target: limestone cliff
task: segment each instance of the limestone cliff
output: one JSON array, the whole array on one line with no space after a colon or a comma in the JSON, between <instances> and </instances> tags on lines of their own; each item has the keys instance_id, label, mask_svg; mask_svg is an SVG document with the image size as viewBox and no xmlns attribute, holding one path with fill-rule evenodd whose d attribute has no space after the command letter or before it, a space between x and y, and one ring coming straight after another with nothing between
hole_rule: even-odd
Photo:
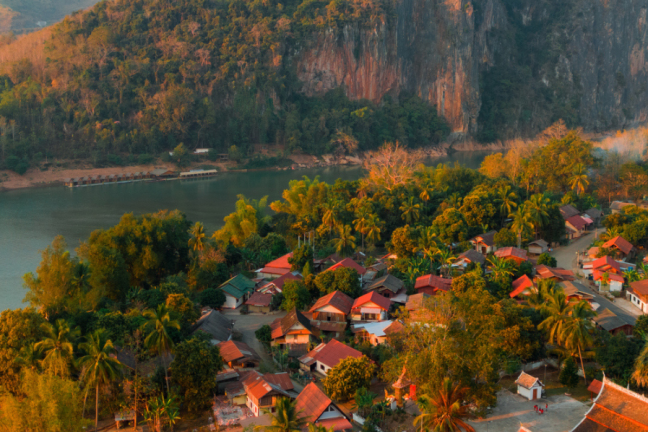
<instances>
[{"instance_id":1,"label":"limestone cliff","mask_svg":"<svg viewBox=\"0 0 648 432\"><path fill-rule=\"evenodd\" d=\"M305 94L320 94L342 85L350 98L378 101L388 95L396 98L401 92L415 93L434 104L458 135L477 135L485 141L533 134L562 117L570 126L583 126L591 131L615 128L648 119L648 47L646 14L648 0L437 0L397 0L392 15L373 28L346 26L342 30L318 34L295 52L295 66Z\"/></svg>"}]
</instances>

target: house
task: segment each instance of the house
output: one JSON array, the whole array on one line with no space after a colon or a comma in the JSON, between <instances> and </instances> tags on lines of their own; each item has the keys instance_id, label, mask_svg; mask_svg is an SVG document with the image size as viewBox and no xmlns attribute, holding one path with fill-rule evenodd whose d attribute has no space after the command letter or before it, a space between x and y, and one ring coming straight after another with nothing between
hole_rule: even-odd
<instances>
[{"instance_id":1,"label":"house","mask_svg":"<svg viewBox=\"0 0 648 432\"><path fill-rule=\"evenodd\" d=\"M128 348L116 346L115 353L109 355L116 359L129 371L137 371L140 375L150 377L154 375L159 368L169 368L174 359L174 355L172 353L168 353L162 356L161 355L157 355L145 361L138 362L135 352Z\"/></svg>"},{"instance_id":2,"label":"house","mask_svg":"<svg viewBox=\"0 0 648 432\"><path fill-rule=\"evenodd\" d=\"M592 220L594 225L597 226L600 224L603 213L600 209L595 208L591 208L584 213L584 217L586 217Z\"/></svg>"},{"instance_id":3,"label":"house","mask_svg":"<svg viewBox=\"0 0 648 432\"><path fill-rule=\"evenodd\" d=\"M344 259L335 253L333 254L321 259L316 259L312 262L314 263L313 270L316 271L321 271L328 267L329 267L343 260Z\"/></svg>"},{"instance_id":4,"label":"house","mask_svg":"<svg viewBox=\"0 0 648 432\"><path fill-rule=\"evenodd\" d=\"M547 279L552 280L556 282L569 281L573 281L575 278L574 274L571 270L567 270L562 268L557 268L549 267L545 265L540 265L535 267L536 273L534 277L534 281L543 280Z\"/></svg>"},{"instance_id":5,"label":"house","mask_svg":"<svg viewBox=\"0 0 648 432\"><path fill-rule=\"evenodd\" d=\"M260 286L257 290L258 292L276 294L282 292L285 282L293 280L297 281L301 281L303 279L301 275L296 272L289 272Z\"/></svg>"},{"instance_id":6,"label":"house","mask_svg":"<svg viewBox=\"0 0 648 432\"><path fill-rule=\"evenodd\" d=\"M363 354L343 343L334 339L326 343L321 343L311 351L299 358L301 368L310 372L317 372L326 375L332 369L345 359L349 357L360 358Z\"/></svg>"},{"instance_id":7,"label":"house","mask_svg":"<svg viewBox=\"0 0 648 432\"><path fill-rule=\"evenodd\" d=\"M440 291L446 292L451 290L452 286L452 279L447 279L434 275L430 274L424 276L418 277L415 282L415 290L419 293L426 293L430 295L436 295Z\"/></svg>"},{"instance_id":8,"label":"house","mask_svg":"<svg viewBox=\"0 0 648 432\"><path fill-rule=\"evenodd\" d=\"M566 220L572 217L580 214L580 213L575 207L570 204L566 204L568 205L561 206L559 209L560 212L562 217Z\"/></svg>"},{"instance_id":9,"label":"house","mask_svg":"<svg viewBox=\"0 0 648 432\"><path fill-rule=\"evenodd\" d=\"M221 342L227 341L231 339L233 327L233 322L219 312L214 310L209 310L200 317L192 327L192 332L194 333L200 331L205 333L211 336L211 342L215 345Z\"/></svg>"},{"instance_id":10,"label":"house","mask_svg":"<svg viewBox=\"0 0 648 432\"><path fill-rule=\"evenodd\" d=\"M621 236L617 236L604 243L601 247L605 249L612 249L616 251L616 256L620 258L632 258L636 251L633 245L622 237Z\"/></svg>"},{"instance_id":11,"label":"house","mask_svg":"<svg viewBox=\"0 0 648 432\"><path fill-rule=\"evenodd\" d=\"M569 281L563 281L558 284L560 285L563 289L568 301L572 299L579 301L582 300L588 301L594 310L599 307L597 303L592 303L594 299L593 295L587 293L583 290L583 286L575 282Z\"/></svg>"},{"instance_id":12,"label":"house","mask_svg":"<svg viewBox=\"0 0 648 432\"><path fill-rule=\"evenodd\" d=\"M366 287L365 286L365 291L374 291L383 296L390 299L397 296L404 288L404 282L392 275L388 274L384 276L377 279L372 283Z\"/></svg>"},{"instance_id":13,"label":"house","mask_svg":"<svg viewBox=\"0 0 648 432\"><path fill-rule=\"evenodd\" d=\"M648 431L648 398L612 382L604 376L599 393L591 407L579 424L575 426L572 432L587 432L598 431L602 432L613 431L632 431L641 432Z\"/></svg>"},{"instance_id":14,"label":"house","mask_svg":"<svg viewBox=\"0 0 648 432\"><path fill-rule=\"evenodd\" d=\"M594 260L596 259L598 254L599 254L600 248L595 246L594 246L587 251L586 255L589 260Z\"/></svg>"},{"instance_id":15,"label":"house","mask_svg":"<svg viewBox=\"0 0 648 432\"><path fill-rule=\"evenodd\" d=\"M487 233L477 236L469 240L472 245L473 245L474 249L484 255L493 252L497 249L495 245L494 239L495 233L496 235L498 231L492 230Z\"/></svg>"},{"instance_id":16,"label":"house","mask_svg":"<svg viewBox=\"0 0 648 432\"><path fill-rule=\"evenodd\" d=\"M530 375L523 371L515 382L518 386L517 393L531 401L539 399L542 397L542 392L544 385L539 379Z\"/></svg>"},{"instance_id":17,"label":"house","mask_svg":"<svg viewBox=\"0 0 648 432\"><path fill-rule=\"evenodd\" d=\"M351 312L351 321L381 321L386 320L391 304L390 300L373 291L363 295L354 301Z\"/></svg>"},{"instance_id":18,"label":"house","mask_svg":"<svg viewBox=\"0 0 648 432\"><path fill-rule=\"evenodd\" d=\"M621 317L618 316L608 309L603 309L594 317L592 319L600 329L602 329L613 335L617 335L618 333L622 333L629 337L633 332L633 325L627 322Z\"/></svg>"},{"instance_id":19,"label":"house","mask_svg":"<svg viewBox=\"0 0 648 432\"><path fill-rule=\"evenodd\" d=\"M565 221L565 225L567 230L567 239L573 239L581 237L585 232L588 225L588 221L578 215L573 216Z\"/></svg>"},{"instance_id":20,"label":"house","mask_svg":"<svg viewBox=\"0 0 648 432\"><path fill-rule=\"evenodd\" d=\"M497 250L494 254L497 257L501 259L514 261L518 265L528 260L527 251L525 250L514 247L505 247Z\"/></svg>"},{"instance_id":21,"label":"house","mask_svg":"<svg viewBox=\"0 0 648 432\"><path fill-rule=\"evenodd\" d=\"M246 405L256 417L267 412L274 413L277 400L282 397L295 398L294 386L291 381L288 373L270 374L262 374L255 370L249 372L242 381L244 391L247 397Z\"/></svg>"},{"instance_id":22,"label":"house","mask_svg":"<svg viewBox=\"0 0 648 432\"><path fill-rule=\"evenodd\" d=\"M473 249L468 249L470 250L464 252L459 255L457 261L454 262L451 267L460 269L462 272L472 263L479 264L483 268L485 264L486 260L485 256L479 252Z\"/></svg>"},{"instance_id":23,"label":"house","mask_svg":"<svg viewBox=\"0 0 648 432\"><path fill-rule=\"evenodd\" d=\"M261 359L259 355L250 347L246 344L242 342L231 340L224 342L222 342L216 345L220 350L220 354L226 364L231 368L253 368L259 366Z\"/></svg>"},{"instance_id":24,"label":"house","mask_svg":"<svg viewBox=\"0 0 648 432\"><path fill-rule=\"evenodd\" d=\"M269 293L256 292L250 296L250 298L244 303L248 306L248 311L254 313L267 313L271 312L272 308L271 306L272 302L273 294Z\"/></svg>"},{"instance_id":25,"label":"house","mask_svg":"<svg viewBox=\"0 0 648 432\"><path fill-rule=\"evenodd\" d=\"M603 272L619 274L623 273L622 264L608 256L604 256L593 261L583 264L582 270L585 275L588 276L592 274L596 271Z\"/></svg>"},{"instance_id":26,"label":"house","mask_svg":"<svg viewBox=\"0 0 648 432\"><path fill-rule=\"evenodd\" d=\"M590 384L588 387L588 391L590 392L590 399L593 400L600 392L603 384L600 380L594 379Z\"/></svg>"},{"instance_id":27,"label":"house","mask_svg":"<svg viewBox=\"0 0 648 432\"><path fill-rule=\"evenodd\" d=\"M631 282L627 290L627 296L630 302L638 308L644 313L648 313L648 279L644 280Z\"/></svg>"},{"instance_id":28,"label":"house","mask_svg":"<svg viewBox=\"0 0 648 432\"><path fill-rule=\"evenodd\" d=\"M616 214L623 213L623 209L628 206L635 206L635 204L633 203L628 203L616 201L613 201L610 205L610 209L612 214Z\"/></svg>"},{"instance_id":29,"label":"house","mask_svg":"<svg viewBox=\"0 0 648 432\"><path fill-rule=\"evenodd\" d=\"M150 172L152 178L160 178L173 177L175 176L175 172L171 170L164 168L160 169L155 169Z\"/></svg>"},{"instance_id":30,"label":"house","mask_svg":"<svg viewBox=\"0 0 648 432\"><path fill-rule=\"evenodd\" d=\"M287 260L292 257L293 253L291 252L268 263L261 269L256 271L259 277L271 280L279 277L291 272L292 265Z\"/></svg>"},{"instance_id":31,"label":"house","mask_svg":"<svg viewBox=\"0 0 648 432\"><path fill-rule=\"evenodd\" d=\"M513 289L510 294L509 293L510 298L515 298L519 296L525 296L531 294L531 289L535 287L535 285L531 278L530 278L525 274L520 277L514 281L513 280L512 287Z\"/></svg>"},{"instance_id":32,"label":"house","mask_svg":"<svg viewBox=\"0 0 648 432\"><path fill-rule=\"evenodd\" d=\"M335 264L326 270L324 271L334 271L340 268L351 268L357 271L360 276L364 275L367 270L363 267L358 264L350 258L346 258L341 261Z\"/></svg>"},{"instance_id":33,"label":"house","mask_svg":"<svg viewBox=\"0 0 648 432\"><path fill-rule=\"evenodd\" d=\"M323 427L328 430L332 428L334 432L352 430L353 428L347 417L324 393L315 383L309 383L295 399L295 411L300 413L307 422L316 426Z\"/></svg>"},{"instance_id":34,"label":"house","mask_svg":"<svg viewBox=\"0 0 648 432\"><path fill-rule=\"evenodd\" d=\"M219 288L225 295L226 300L223 306L224 308L235 309L242 305L254 293L256 284L251 280L241 274L236 276L223 283Z\"/></svg>"},{"instance_id":35,"label":"house","mask_svg":"<svg viewBox=\"0 0 648 432\"><path fill-rule=\"evenodd\" d=\"M607 283L610 292L618 292L622 291L624 282L625 281L624 277L619 274L615 273L610 273L602 272L598 270L594 270L593 275L593 279L599 287L599 290L603 290L605 280L607 279Z\"/></svg>"},{"instance_id":36,"label":"house","mask_svg":"<svg viewBox=\"0 0 648 432\"><path fill-rule=\"evenodd\" d=\"M347 325L347 320L353 304L353 299L347 295L339 291L335 291L318 299L308 312L311 316L310 321L314 335L320 337L325 337L329 339L336 338L344 338Z\"/></svg>"},{"instance_id":37,"label":"house","mask_svg":"<svg viewBox=\"0 0 648 432\"><path fill-rule=\"evenodd\" d=\"M270 324L271 330L271 346L278 346L281 348L288 347L294 353L301 351L305 351L313 336L312 327L309 320L300 312L294 309L282 318L278 318Z\"/></svg>"},{"instance_id":38,"label":"house","mask_svg":"<svg viewBox=\"0 0 648 432\"><path fill-rule=\"evenodd\" d=\"M354 324L352 327L352 331L355 336L356 342L369 342L371 345L376 346L386 342L389 335L396 333L402 330L405 326L399 321L386 320L386 321Z\"/></svg>"},{"instance_id":39,"label":"house","mask_svg":"<svg viewBox=\"0 0 648 432\"><path fill-rule=\"evenodd\" d=\"M545 241L541 239L530 242L528 245L528 252L536 255L539 255L548 251L549 247L549 244Z\"/></svg>"},{"instance_id":40,"label":"house","mask_svg":"<svg viewBox=\"0 0 648 432\"><path fill-rule=\"evenodd\" d=\"M432 296L427 293L423 292L409 296L408 300L405 306L409 316L409 322L417 322L424 321L430 318L430 313L426 306L427 303Z\"/></svg>"}]
</instances>

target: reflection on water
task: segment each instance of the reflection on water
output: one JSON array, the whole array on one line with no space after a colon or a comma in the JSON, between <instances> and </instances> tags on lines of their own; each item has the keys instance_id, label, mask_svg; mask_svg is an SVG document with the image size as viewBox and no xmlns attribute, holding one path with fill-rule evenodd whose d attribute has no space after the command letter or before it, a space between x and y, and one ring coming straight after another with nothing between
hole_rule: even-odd
<instances>
[{"instance_id":1,"label":"reflection on water","mask_svg":"<svg viewBox=\"0 0 648 432\"><path fill-rule=\"evenodd\" d=\"M359 167L331 167L307 169L295 171L264 171L244 173L225 173L206 179L158 182L141 182L73 188L58 187L0 192L0 309L21 307L25 292L22 288L22 275L35 270L40 261L39 251L48 246L58 233L65 237L70 248L74 248L95 229L109 227L117 223L124 213L132 212L138 214L153 212L163 209L178 209L186 213L190 220L203 222L208 233L220 227L225 216L232 212L238 193L254 199L268 194L270 201L280 198L290 179L319 176L321 181L332 183L337 179L354 180L363 175ZM431 160L430 164L458 162L472 168L477 168L487 153L475 152L471 153L457 153L452 156Z\"/></svg>"}]
</instances>

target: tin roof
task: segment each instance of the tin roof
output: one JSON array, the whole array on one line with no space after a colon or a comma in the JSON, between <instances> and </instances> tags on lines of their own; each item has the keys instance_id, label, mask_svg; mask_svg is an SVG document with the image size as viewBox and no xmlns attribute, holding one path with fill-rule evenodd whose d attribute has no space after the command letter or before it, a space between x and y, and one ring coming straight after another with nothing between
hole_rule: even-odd
<instances>
[{"instance_id":1,"label":"tin roof","mask_svg":"<svg viewBox=\"0 0 648 432\"><path fill-rule=\"evenodd\" d=\"M621 236L617 236L609 240L602 245L602 247L607 249L610 248L615 247L623 253L627 255L632 251L633 245L622 237Z\"/></svg>"},{"instance_id":2,"label":"tin roof","mask_svg":"<svg viewBox=\"0 0 648 432\"><path fill-rule=\"evenodd\" d=\"M220 354L224 361L228 363L234 361L244 359L255 361L261 361L260 357L253 349L243 342L231 340L225 342L221 342L216 345L220 350Z\"/></svg>"},{"instance_id":3,"label":"tin roof","mask_svg":"<svg viewBox=\"0 0 648 432\"><path fill-rule=\"evenodd\" d=\"M336 366L342 361L349 357L359 358L363 356L362 353L334 339L329 342L320 344L311 351L298 359L303 363L313 360L319 362L330 368L334 368Z\"/></svg>"},{"instance_id":4,"label":"tin roof","mask_svg":"<svg viewBox=\"0 0 648 432\"><path fill-rule=\"evenodd\" d=\"M387 298L381 295L374 291L372 291L363 295L355 300L352 306L352 310L358 308L370 302L375 304L382 309L386 311L389 311L391 305L391 301Z\"/></svg>"},{"instance_id":5,"label":"tin roof","mask_svg":"<svg viewBox=\"0 0 648 432\"><path fill-rule=\"evenodd\" d=\"M346 315L350 313L353 303L353 299L347 295L337 290L330 293L325 296L319 298L315 303L309 310L309 312L314 312L321 308L325 306L331 306L335 308Z\"/></svg>"},{"instance_id":6,"label":"tin roof","mask_svg":"<svg viewBox=\"0 0 648 432\"><path fill-rule=\"evenodd\" d=\"M324 271L334 271L340 268L352 268L356 270L360 275L364 275L366 273L366 269L358 264L350 258L346 258L332 266Z\"/></svg>"}]
</instances>

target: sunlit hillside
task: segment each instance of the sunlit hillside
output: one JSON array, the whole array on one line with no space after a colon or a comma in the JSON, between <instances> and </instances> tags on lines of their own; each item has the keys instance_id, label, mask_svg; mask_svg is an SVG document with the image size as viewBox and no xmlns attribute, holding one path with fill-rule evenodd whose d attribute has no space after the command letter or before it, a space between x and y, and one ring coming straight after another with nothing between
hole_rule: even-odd
<instances>
[{"instance_id":1,"label":"sunlit hillside","mask_svg":"<svg viewBox=\"0 0 648 432\"><path fill-rule=\"evenodd\" d=\"M85 9L97 3L99 0L0 0L0 32L28 30L33 29L59 21L66 15L78 10Z\"/></svg>"}]
</instances>

